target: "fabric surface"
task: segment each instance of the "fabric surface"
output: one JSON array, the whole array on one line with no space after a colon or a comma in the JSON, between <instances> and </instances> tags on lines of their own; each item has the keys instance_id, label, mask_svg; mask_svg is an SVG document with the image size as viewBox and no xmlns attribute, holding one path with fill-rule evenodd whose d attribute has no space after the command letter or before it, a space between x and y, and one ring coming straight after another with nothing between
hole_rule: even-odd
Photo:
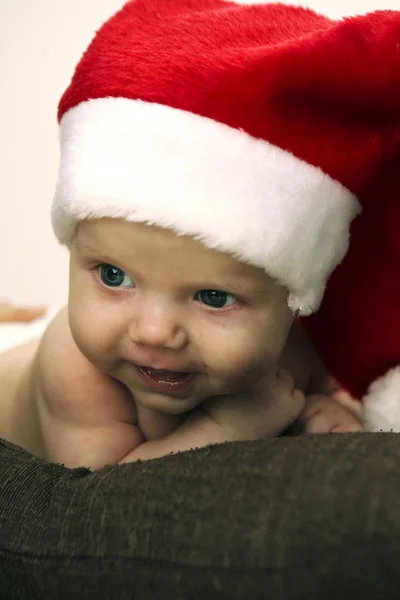
<instances>
[{"instance_id":1,"label":"fabric surface","mask_svg":"<svg viewBox=\"0 0 400 600\"><path fill-rule=\"evenodd\" d=\"M0 322L0 353L4 352L12 348L42 336L47 327L50 322L61 308L60 306L58 309L53 308L47 311L45 315L31 322L26 323L14 322Z\"/></svg>"},{"instance_id":2,"label":"fabric surface","mask_svg":"<svg viewBox=\"0 0 400 600\"><path fill-rule=\"evenodd\" d=\"M322 600L356 598L386 600L399 597L400 511L398 506L400 441L396 434L334 434L221 445L152 461L108 468L92 473L86 469L67 470L63 466L48 464L5 442L0 442L0 598L54 600L87 598L184 600L201 599L225 599Z\"/></svg>"}]
</instances>

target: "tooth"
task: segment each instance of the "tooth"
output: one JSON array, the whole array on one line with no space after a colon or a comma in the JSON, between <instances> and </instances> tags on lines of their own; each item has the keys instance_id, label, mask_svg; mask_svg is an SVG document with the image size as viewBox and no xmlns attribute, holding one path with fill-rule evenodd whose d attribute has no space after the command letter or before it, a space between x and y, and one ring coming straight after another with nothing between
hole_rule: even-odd
<instances>
[{"instance_id":1,"label":"tooth","mask_svg":"<svg viewBox=\"0 0 400 600\"><path fill-rule=\"evenodd\" d=\"M162 370L148 369L149 372L157 377L157 378L162 379L168 380L179 379L184 377L188 374L185 373L168 371L166 370Z\"/></svg>"}]
</instances>

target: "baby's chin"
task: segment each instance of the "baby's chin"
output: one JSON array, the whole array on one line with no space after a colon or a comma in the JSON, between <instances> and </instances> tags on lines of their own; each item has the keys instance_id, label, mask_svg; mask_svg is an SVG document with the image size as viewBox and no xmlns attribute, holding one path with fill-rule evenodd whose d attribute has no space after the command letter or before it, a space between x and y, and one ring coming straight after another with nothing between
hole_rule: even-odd
<instances>
[{"instance_id":1,"label":"baby's chin","mask_svg":"<svg viewBox=\"0 0 400 600\"><path fill-rule=\"evenodd\" d=\"M165 414L178 415L186 413L192 410L197 406L201 404L205 398L192 396L183 398L180 398L156 392L150 392L139 390L131 390L131 392L135 401L153 411L163 413Z\"/></svg>"}]
</instances>

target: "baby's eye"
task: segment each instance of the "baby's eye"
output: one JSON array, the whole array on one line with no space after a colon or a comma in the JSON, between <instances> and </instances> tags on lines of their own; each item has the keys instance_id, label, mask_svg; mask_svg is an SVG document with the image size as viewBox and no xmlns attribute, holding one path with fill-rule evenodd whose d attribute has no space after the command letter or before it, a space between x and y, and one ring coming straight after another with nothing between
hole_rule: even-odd
<instances>
[{"instance_id":1,"label":"baby's eye","mask_svg":"<svg viewBox=\"0 0 400 600\"><path fill-rule=\"evenodd\" d=\"M126 273L120 269L112 265L108 264L103 264L98 267L98 271L102 281L106 286L111 287L134 287L134 283L130 277Z\"/></svg>"},{"instance_id":2,"label":"baby's eye","mask_svg":"<svg viewBox=\"0 0 400 600\"><path fill-rule=\"evenodd\" d=\"M237 299L232 295L226 292L215 290L201 290L195 294L195 300L200 301L211 308L219 309L227 307L236 303Z\"/></svg>"}]
</instances>

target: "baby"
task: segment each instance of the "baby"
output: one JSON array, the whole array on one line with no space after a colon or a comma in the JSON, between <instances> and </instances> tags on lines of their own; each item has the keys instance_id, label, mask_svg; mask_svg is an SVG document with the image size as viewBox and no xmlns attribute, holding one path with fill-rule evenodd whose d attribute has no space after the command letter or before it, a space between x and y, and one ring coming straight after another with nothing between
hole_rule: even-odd
<instances>
[{"instance_id":1,"label":"baby","mask_svg":"<svg viewBox=\"0 0 400 600\"><path fill-rule=\"evenodd\" d=\"M5 381L0 432L2 436L45 458L71 466L85 465L97 469L105 464L147 459L178 451L229 440L253 439L277 434L295 419L303 407L304 399L287 372L278 371L278 361L293 322L293 315L287 304L287 290L275 282L261 269L239 262L230 255L209 249L190 237L178 236L165 229L113 219L80 221L71 244L69 305L52 322L40 342L32 342L0 356L0 379ZM312 384L311 375L295 359L299 354L300 333L293 330L286 350L286 366L298 374L296 384L306 390ZM337 404L331 421L337 428L354 430L362 426ZM318 375L318 362L310 362ZM313 418L305 429L313 430Z\"/></svg>"},{"instance_id":2,"label":"baby","mask_svg":"<svg viewBox=\"0 0 400 600\"><path fill-rule=\"evenodd\" d=\"M70 249L70 290L68 306L56 316L40 340L11 350L0 357L0 377L6 392L0 410L0 435L51 461L93 467L148 459L213 443L256 439L279 434L295 420L306 433L362 430L357 407L331 379L294 319L317 309L327 278L346 252L350 223L360 209L356 196L341 181L362 180L359 172L362 155L351 161L359 141L360 121L353 128L345 101L359 54L364 55L366 41L352 44L353 59L342 66L341 80L331 84L323 128L320 121L324 106L321 99L333 75L325 63L354 33L347 23L335 23L308 10L281 5L242 6L215 0L170 3L166 0L134 0L102 27L83 57L60 104L61 166L53 207L53 224L57 238ZM309 74L312 65L323 81L317 88ZM357 31L370 28L368 17L357 22ZM383 30L377 38L367 34L368 44L380 44ZM316 98L322 103L314 116ZM299 81L304 89L299 100Z\"/></svg>"}]
</instances>

